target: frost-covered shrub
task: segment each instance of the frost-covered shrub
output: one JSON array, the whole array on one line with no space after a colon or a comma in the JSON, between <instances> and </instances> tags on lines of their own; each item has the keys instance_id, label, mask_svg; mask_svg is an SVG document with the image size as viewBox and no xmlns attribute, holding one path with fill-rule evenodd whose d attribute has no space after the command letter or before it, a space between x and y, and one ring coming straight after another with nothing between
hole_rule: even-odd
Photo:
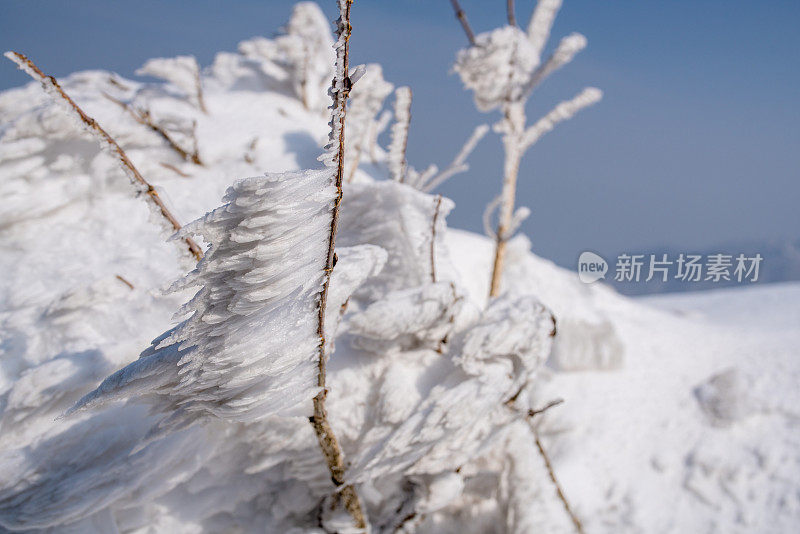
<instances>
[{"instance_id":1,"label":"frost-covered shrub","mask_svg":"<svg viewBox=\"0 0 800 534\"><path fill-rule=\"evenodd\" d=\"M170 82L188 97L194 100L195 105L202 111L206 111L200 74L200 68L194 56L178 56L173 58L154 58L147 61L136 73L141 76L153 76Z\"/></svg>"},{"instance_id":2,"label":"frost-covered shrub","mask_svg":"<svg viewBox=\"0 0 800 534\"><path fill-rule=\"evenodd\" d=\"M348 142L346 148L346 168L345 175L351 179L362 158L369 156L373 153L381 125L376 118L383 106L384 100L392 91L394 86L383 79L382 70L380 64L368 64L364 74L353 87L350 93L350 101L347 116L347 132Z\"/></svg>"},{"instance_id":3,"label":"frost-covered shrub","mask_svg":"<svg viewBox=\"0 0 800 534\"><path fill-rule=\"evenodd\" d=\"M286 71L296 95L308 110L324 110L327 105L326 92L334 73L333 69L334 61L333 40L330 23L315 2L299 2L294 6L290 19L283 30L283 34L272 39L258 38L240 43L239 48L240 52L248 57L263 59L275 63Z\"/></svg>"},{"instance_id":4,"label":"frost-covered shrub","mask_svg":"<svg viewBox=\"0 0 800 534\"><path fill-rule=\"evenodd\" d=\"M458 52L454 69L459 75L465 87L473 91L476 107L482 111L489 111L500 106L505 102L517 100L523 96L524 87L539 64L539 56L525 32L516 27L506 26L477 36L475 45Z\"/></svg>"}]
</instances>

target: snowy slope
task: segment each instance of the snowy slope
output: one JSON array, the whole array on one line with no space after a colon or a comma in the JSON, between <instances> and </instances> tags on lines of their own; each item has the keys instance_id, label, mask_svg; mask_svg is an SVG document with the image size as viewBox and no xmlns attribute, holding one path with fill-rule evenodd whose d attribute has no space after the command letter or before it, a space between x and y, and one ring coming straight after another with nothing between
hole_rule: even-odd
<instances>
[{"instance_id":1,"label":"snowy slope","mask_svg":"<svg viewBox=\"0 0 800 534\"><path fill-rule=\"evenodd\" d=\"M0 366L0 482L33 485L29 494L3 485L0 498L4 521L64 521L62 510L45 507L75 480L48 493L41 489L82 462L91 467L98 444L105 448L100 456L124 459L127 471L90 473L114 490L99 490L103 507L94 515L75 504L66 520L78 519L78 532L166 532L273 531L315 502L314 485L327 486L307 421L272 420L262 425L213 424L195 428L136 453L129 444L149 429L146 416L116 407L100 418L55 419L110 373L135 360L155 337L176 324L172 316L192 294L161 291L192 268L177 242L168 242L117 166L34 84L0 94ZM582 285L575 275L531 254L523 237L510 243L505 292L512 300L534 295L555 314L558 331L545 371L540 371L530 399L535 407L559 397L566 401L537 420L555 470L587 532L793 532L800 526L800 445L798 441L800 284L636 300L625 299L602 285ZM518 471L495 478L484 474L503 461L491 439L484 442L468 432L491 434L503 416L501 392L506 366L486 367L473 380L451 372L434 350L409 350L408 344L440 339L451 323L473 321L487 305L492 243L484 237L456 230L446 231L440 252L441 276L458 281L462 296L446 282L413 288L428 272L396 259L413 253L380 223L391 214L412 232L428 227L429 196L383 181L385 164L363 164L344 194L342 246L378 241L391 255L386 268L355 298L347 317L348 334L338 342L330 371L332 421L352 459L352 471L375 515L404 503L381 500L398 477L397 466L414 463L416 480L429 492L419 498L418 532L569 532L571 528L525 431L508 433ZM102 72L78 73L62 81L66 90L121 143L145 176L160 189L184 224L217 207L226 189L238 178L314 166L328 132L325 113L305 109L279 71L267 63L224 52L203 74L205 114L172 85L143 85ZM155 117L193 122L202 166L180 158L159 136L133 120L103 92L123 100L142 94ZM396 329L427 320L423 329L386 341L386 334L369 329L388 312L376 304L359 306L394 282L392 302L424 300L432 317L398 318ZM441 412L453 396L474 401L461 411L446 414L465 438L456 444L437 441ZM458 321L440 321L441 310L463 301ZM516 317L499 308L481 320L513 321ZM408 438L414 446L395 450L384 446ZM367 216L380 188L381 211ZM58 471L49 468L50 458L63 458Z\"/></svg>"},{"instance_id":2,"label":"snowy slope","mask_svg":"<svg viewBox=\"0 0 800 534\"><path fill-rule=\"evenodd\" d=\"M589 532L794 532L800 524L800 440L800 388L800 284L789 283L743 289L733 289L628 300L598 286L582 286L575 275L534 256L524 257L526 276L515 277L514 290L536 292L557 313L569 317L574 307L593 308L613 324L625 349L624 365L613 371L554 372L541 394L542 399L564 398L565 406L553 409L543 424L561 481ZM453 245L471 255L488 258L491 245L479 237L452 231ZM472 289L483 293L488 285L488 260L484 261Z\"/></svg>"}]
</instances>

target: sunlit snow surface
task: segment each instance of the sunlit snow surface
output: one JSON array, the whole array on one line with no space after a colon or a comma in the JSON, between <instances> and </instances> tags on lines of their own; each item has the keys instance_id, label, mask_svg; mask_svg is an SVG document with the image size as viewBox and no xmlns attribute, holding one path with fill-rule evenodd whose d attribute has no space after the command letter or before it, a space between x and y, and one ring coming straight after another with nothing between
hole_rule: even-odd
<instances>
[{"instance_id":1,"label":"sunlit snow surface","mask_svg":"<svg viewBox=\"0 0 800 534\"><path fill-rule=\"evenodd\" d=\"M342 247L331 288L332 310L344 313L328 374L330 415L376 532L392 532L399 511L415 510L418 517L406 526L419 532L570 532L571 525L557 499L527 427L503 404L526 380L530 383L518 401L535 408L559 397L567 401L539 419L541 434L566 493L589 533L792 532L800 528L800 284L636 300L624 299L601 285L583 286L575 275L529 253L524 238L510 244L505 296L486 305L493 244L487 238L445 228L445 215L454 206L443 200L434 243L437 282L429 269L435 197L385 180L387 172L380 149L376 163L363 164L345 189L338 245ZM151 441L145 439L163 415L134 400L57 419L111 373L135 361L152 340L179 323L173 316L195 291L164 292L194 267L181 256L180 241L167 242L121 171L34 83L0 94L0 529L54 528L59 532L127 532L310 532L319 524L319 503L332 489L306 413L242 422L210 418ZM147 85L97 72L78 73L62 81L67 91L120 142L145 177L158 187L184 224L220 206L225 192L237 179L319 166L317 159L329 131L324 111L304 109L284 71L269 62L236 54L220 54L204 75L206 115L177 86ZM189 146L192 120L203 167L186 161L102 94L147 105L154 117L182 123L174 128ZM558 331L550 353L551 319L542 304L556 316Z\"/></svg>"}]
</instances>

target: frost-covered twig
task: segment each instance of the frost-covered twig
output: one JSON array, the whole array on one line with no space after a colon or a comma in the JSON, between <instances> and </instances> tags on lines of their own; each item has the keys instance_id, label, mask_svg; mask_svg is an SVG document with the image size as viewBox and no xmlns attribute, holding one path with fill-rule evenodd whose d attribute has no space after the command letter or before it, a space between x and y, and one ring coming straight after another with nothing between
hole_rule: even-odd
<instances>
[{"instance_id":1,"label":"frost-covered twig","mask_svg":"<svg viewBox=\"0 0 800 534\"><path fill-rule=\"evenodd\" d=\"M600 101L602 97L602 91L594 87L584 88L583 91L570 100L562 102L533 125L526 130L523 136L522 141L523 150L525 150L534 144L545 134L553 130L557 124L571 118L579 111Z\"/></svg>"},{"instance_id":2,"label":"frost-covered twig","mask_svg":"<svg viewBox=\"0 0 800 534\"><path fill-rule=\"evenodd\" d=\"M179 154L182 159L193 162L198 165L203 165L197 147L196 137L194 137L194 147L191 153L180 146L164 128L154 122L151 117L149 110L144 110L136 108L104 92L103 96L123 109L137 122L145 126L159 135L173 150Z\"/></svg>"},{"instance_id":3,"label":"frost-covered twig","mask_svg":"<svg viewBox=\"0 0 800 534\"><path fill-rule=\"evenodd\" d=\"M562 0L539 0L533 12L527 28L527 34L536 55L540 57L545 45L549 38L551 29L556 16L562 4Z\"/></svg>"},{"instance_id":4,"label":"frost-covered twig","mask_svg":"<svg viewBox=\"0 0 800 534\"><path fill-rule=\"evenodd\" d=\"M153 206L166 220L174 231L181 230L181 225L168 209L156 190L139 172L116 141L93 119L86 114L65 92L54 77L46 75L26 56L17 52L10 51L3 54L9 59L17 64L19 68L41 83L46 92L55 97L64 101L95 138L100 141L102 147L108 148L120 163L128 177L139 192L146 193L146 197ZM202 251L192 238L187 236L183 238L192 256L199 261L202 257Z\"/></svg>"},{"instance_id":5,"label":"frost-covered twig","mask_svg":"<svg viewBox=\"0 0 800 534\"><path fill-rule=\"evenodd\" d=\"M335 75L330 93L333 100L331 123L330 142L322 159L327 166L336 166L335 183L337 193L332 212L325 269L326 273L319 297L317 333L319 337L317 386L321 389L313 399L314 413L311 422L334 484L338 489L345 508L352 518L355 526L360 529L366 529L367 523L358 495L353 484L345 484L345 467L343 451L329 422L325 402L327 397L326 376L326 367L328 356L326 349L325 326L326 307L331 275L336 262L335 241L342 195L345 155L345 130L346 104L351 84L348 74L349 52L349 41L351 33L350 15L352 0L338 0L340 16L337 22L336 63Z\"/></svg>"},{"instance_id":6,"label":"frost-covered twig","mask_svg":"<svg viewBox=\"0 0 800 534\"><path fill-rule=\"evenodd\" d=\"M408 87L399 87L395 92L395 103L394 108L395 122L391 128L391 139L389 147L388 162L391 178L396 181L401 182L405 181L405 177L407 168L407 160L406 153L411 115L410 111L412 100L412 90Z\"/></svg>"},{"instance_id":7,"label":"frost-covered twig","mask_svg":"<svg viewBox=\"0 0 800 534\"><path fill-rule=\"evenodd\" d=\"M451 4L454 10L456 18L458 19L469 41L470 45L475 45L475 38L474 33L471 28L468 21L465 13L459 4L458 0L451 0Z\"/></svg>"},{"instance_id":8,"label":"frost-covered twig","mask_svg":"<svg viewBox=\"0 0 800 534\"><path fill-rule=\"evenodd\" d=\"M467 171L469 167L466 160L481 140L489 130L489 126L484 124L476 127L469 139L465 143L462 148L447 168L431 177L422 183L419 188L425 192L430 192L450 178L455 175Z\"/></svg>"},{"instance_id":9,"label":"frost-covered twig","mask_svg":"<svg viewBox=\"0 0 800 534\"><path fill-rule=\"evenodd\" d=\"M572 61L576 54L585 48L587 44L587 39L582 34L575 32L566 37L561 40L556 50L547 61L540 65L533 73L523 90L523 94L528 94L534 90L545 78L563 66Z\"/></svg>"}]
</instances>

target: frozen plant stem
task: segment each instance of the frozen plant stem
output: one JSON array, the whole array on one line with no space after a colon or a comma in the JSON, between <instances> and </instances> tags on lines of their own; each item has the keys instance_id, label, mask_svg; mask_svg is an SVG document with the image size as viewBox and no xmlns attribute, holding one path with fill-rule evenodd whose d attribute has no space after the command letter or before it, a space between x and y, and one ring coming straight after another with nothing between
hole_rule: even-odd
<instances>
[{"instance_id":1,"label":"frozen plant stem","mask_svg":"<svg viewBox=\"0 0 800 534\"><path fill-rule=\"evenodd\" d=\"M495 297L499 295L501 278L505 259L506 244L513 217L518 174L523 151L520 141L523 131L525 121L524 104L520 102L509 102L504 107L504 120L506 131L503 136L503 143L505 159L504 166L504 174L500 208L499 221L496 234L495 250L490 288L490 297Z\"/></svg>"},{"instance_id":2,"label":"frozen plant stem","mask_svg":"<svg viewBox=\"0 0 800 534\"><path fill-rule=\"evenodd\" d=\"M332 119L333 138L335 142L336 119L339 127L335 182L337 193L332 213L325 269L326 273L319 299L317 334L319 338L318 369L317 385L321 391L313 398L313 414L311 422L324 457L329 469L332 481L338 490L337 499L341 499L345 508L352 518L355 526L360 529L366 529L366 521L359 498L353 485L345 485L345 466L343 452L329 421L325 404L327 395L326 380L326 363L325 314L331 274L335 264L335 237L338 224L339 210L341 204L345 157L344 150L346 103L350 87L348 75L348 63L349 41L351 33L350 14L352 0L339 0L340 18L338 22L338 37L344 41L337 49L337 73L334 79L332 93L334 100Z\"/></svg>"},{"instance_id":3,"label":"frozen plant stem","mask_svg":"<svg viewBox=\"0 0 800 534\"><path fill-rule=\"evenodd\" d=\"M171 226L173 230L177 231L181 229L181 225L168 209L155 189L139 172L116 141L92 118L87 115L64 91L53 76L46 75L26 56L17 52L11 51L5 53L6 57L17 64L19 68L41 83L45 91L63 100L86 126L102 146L109 148L120 163L133 184L142 188L142 192L146 193L148 199ZM202 258L202 252L198 245L189 237L185 237L184 240L192 256L198 261Z\"/></svg>"}]
</instances>

